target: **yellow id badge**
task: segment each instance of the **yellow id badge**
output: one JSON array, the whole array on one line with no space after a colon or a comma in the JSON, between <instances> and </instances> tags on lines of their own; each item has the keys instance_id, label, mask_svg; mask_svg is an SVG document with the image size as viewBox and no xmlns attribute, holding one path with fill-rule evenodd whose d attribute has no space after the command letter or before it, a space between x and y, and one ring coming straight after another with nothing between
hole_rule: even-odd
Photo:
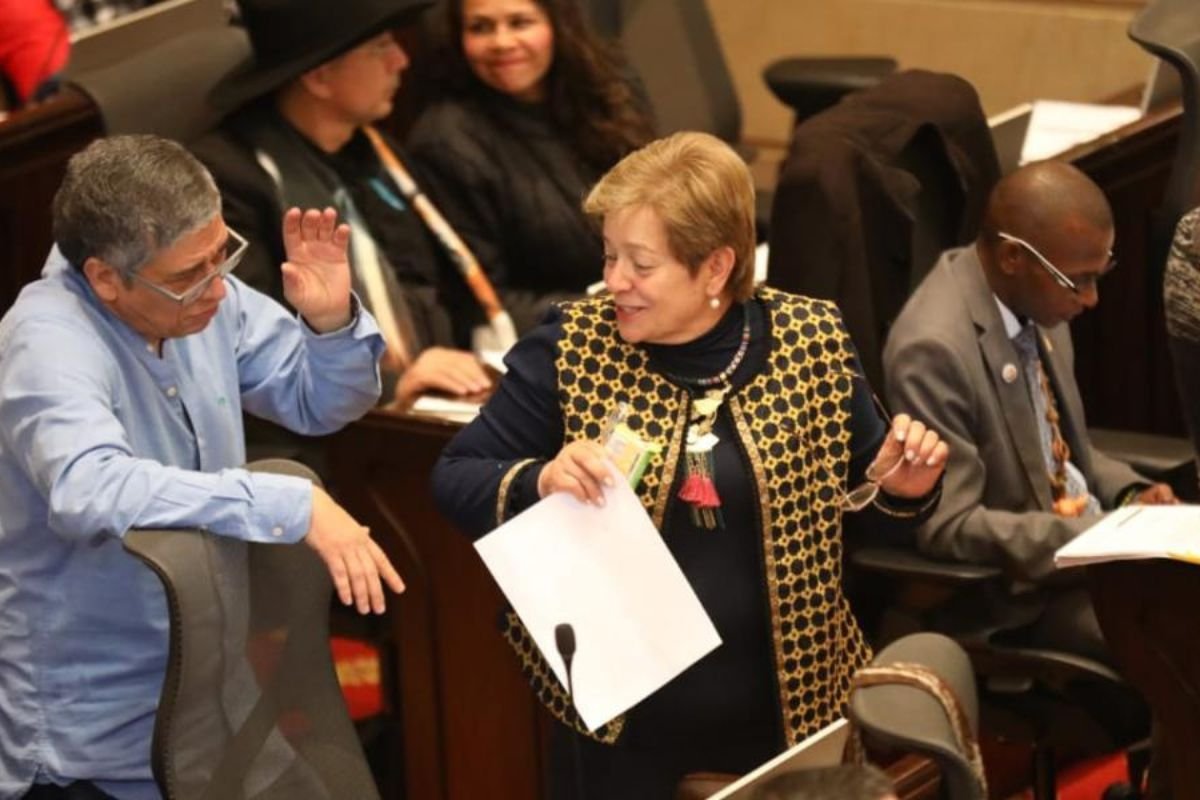
<instances>
[{"instance_id":1,"label":"yellow id badge","mask_svg":"<svg viewBox=\"0 0 1200 800\"><path fill-rule=\"evenodd\" d=\"M636 488L639 483L652 455L662 450L659 445L643 440L623 423L615 426L605 446L607 452L616 466L627 479L631 487Z\"/></svg>"},{"instance_id":2,"label":"yellow id badge","mask_svg":"<svg viewBox=\"0 0 1200 800\"><path fill-rule=\"evenodd\" d=\"M609 415L602 433L601 440L610 458L627 480L632 488L637 488L651 456L661 450L661 446L642 439L624 423L628 413L628 403L622 403Z\"/></svg>"}]
</instances>

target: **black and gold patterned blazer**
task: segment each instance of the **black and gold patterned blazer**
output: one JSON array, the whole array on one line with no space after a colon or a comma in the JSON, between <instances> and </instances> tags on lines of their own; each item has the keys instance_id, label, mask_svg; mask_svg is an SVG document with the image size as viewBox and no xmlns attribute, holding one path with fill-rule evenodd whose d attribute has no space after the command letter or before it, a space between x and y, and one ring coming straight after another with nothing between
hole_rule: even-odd
<instances>
[{"instance_id":1,"label":"black and gold patterned blazer","mask_svg":"<svg viewBox=\"0 0 1200 800\"><path fill-rule=\"evenodd\" d=\"M766 311L771 340L764 367L726 400L755 490L781 714L788 743L796 743L842 715L852 675L871 655L842 590L842 497L849 479L852 393L867 384L858 375L856 355L834 304L763 288L755 295ZM499 419L491 413L494 403L448 447L434 473L434 492L443 511L468 531L482 534L536 501L536 467L572 440L598 438L607 416L619 402L629 403L628 427L663 446L645 472L637 493L655 524L661 529L678 471L691 401L690 393L649 368L644 350L619 338L611 300L602 296L561 305L561 329L551 353L542 352L542 372L552 357L554 392L526 392L522 346L513 351L509 374L500 387L500 405L527 419ZM516 616L509 611L504 629L540 699L565 723L579 725L565 693ZM521 442L522 432L550 414L562 422L554 443ZM616 742L623 725L622 717L590 734L601 741ZM918 519L918 510L898 507L884 513ZM527 453L528 459L496 458L497 453Z\"/></svg>"}]
</instances>

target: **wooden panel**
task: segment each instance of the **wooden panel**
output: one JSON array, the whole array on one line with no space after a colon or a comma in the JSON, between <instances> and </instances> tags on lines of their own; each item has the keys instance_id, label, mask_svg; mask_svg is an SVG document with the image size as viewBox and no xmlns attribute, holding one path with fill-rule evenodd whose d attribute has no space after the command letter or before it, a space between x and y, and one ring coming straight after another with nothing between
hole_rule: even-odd
<instances>
[{"instance_id":1,"label":"wooden panel","mask_svg":"<svg viewBox=\"0 0 1200 800\"><path fill-rule=\"evenodd\" d=\"M61 181L68 158L101 133L101 123L95 107L80 93L69 90L47 103L15 113L0 123L0 312L8 308L23 285L39 275L52 241L50 219L51 200Z\"/></svg>"},{"instance_id":2,"label":"wooden panel","mask_svg":"<svg viewBox=\"0 0 1200 800\"><path fill-rule=\"evenodd\" d=\"M1088 568L1090 588L1101 627L1125 676L1143 693L1151 707L1167 750L1172 796L1177 800L1200 800L1200 759L1195 758L1200 742L1200 627L1194 612L1200 600L1200 567L1163 559L1097 564Z\"/></svg>"},{"instance_id":3,"label":"wooden panel","mask_svg":"<svg viewBox=\"0 0 1200 800\"><path fill-rule=\"evenodd\" d=\"M543 796L542 742L543 714L496 624L504 600L466 537L451 528L431 506L428 479L437 455L458 426L374 412L332 439L330 456L339 498L358 519L368 525L407 581L407 591L390 605L400 673L403 750L408 797L430 800L464 800L481 797L537 798Z\"/></svg>"},{"instance_id":4,"label":"wooden panel","mask_svg":"<svg viewBox=\"0 0 1200 800\"><path fill-rule=\"evenodd\" d=\"M1147 248L1157 206L1161 202L1181 127L1181 110L1177 107L1149 116L1113 134L1064 154L1063 159L1071 161L1096 181L1105 192L1115 212L1117 269L1100 285L1100 304L1071 323L1076 352L1076 372L1090 425L1182 436L1184 429L1166 345L1161 292L1162 265L1148 263Z\"/></svg>"},{"instance_id":5,"label":"wooden panel","mask_svg":"<svg viewBox=\"0 0 1200 800\"><path fill-rule=\"evenodd\" d=\"M949 72L969 80L980 94L985 111L991 115L1036 97L1089 102L1146 79L1153 59L1127 38L1126 27L1140 6L1138 2L1090 0L866 0L706 0L743 108L743 134L760 141L785 142L790 129L791 112L770 93L761 77L764 69L775 60L790 57L884 55L894 57L902 67Z\"/></svg>"}]
</instances>

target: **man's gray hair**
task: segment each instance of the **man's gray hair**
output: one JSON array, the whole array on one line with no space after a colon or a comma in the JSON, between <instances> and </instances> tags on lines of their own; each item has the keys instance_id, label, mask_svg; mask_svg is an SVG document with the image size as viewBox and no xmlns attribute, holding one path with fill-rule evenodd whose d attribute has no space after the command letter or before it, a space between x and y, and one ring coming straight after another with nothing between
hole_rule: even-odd
<instances>
[{"instance_id":1,"label":"man's gray hair","mask_svg":"<svg viewBox=\"0 0 1200 800\"><path fill-rule=\"evenodd\" d=\"M211 222L221 211L220 195L210 174L181 144L153 135L125 135L99 139L69 159L65 177L53 200L53 238L66 259L79 270L90 256L99 258L128 277L141 270L159 251L174 244L177 240Z\"/></svg>"}]
</instances>

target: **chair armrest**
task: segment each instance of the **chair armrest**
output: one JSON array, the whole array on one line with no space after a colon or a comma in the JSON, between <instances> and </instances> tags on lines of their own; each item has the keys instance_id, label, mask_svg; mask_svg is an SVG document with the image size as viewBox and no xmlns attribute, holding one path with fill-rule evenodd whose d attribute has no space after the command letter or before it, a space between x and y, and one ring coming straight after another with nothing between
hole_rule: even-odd
<instances>
[{"instance_id":1,"label":"chair armrest","mask_svg":"<svg viewBox=\"0 0 1200 800\"><path fill-rule=\"evenodd\" d=\"M1096 428L1088 430L1093 446L1111 457L1129 464L1137 471L1150 478L1163 479L1175 470L1186 467L1193 462L1195 455L1191 442L1184 438L1121 430Z\"/></svg>"},{"instance_id":2,"label":"chair armrest","mask_svg":"<svg viewBox=\"0 0 1200 800\"><path fill-rule=\"evenodd\" d=\"M763 78L771 92L782 102L792 108L800 120L834 105L846 93L875 86L883 78L896 70L897 62L892 58L878 57L801 58L795 57L775 61L764 69Z\"/></svg>"},{"instance_id":3,"label":"chair armrest","mask_svg":"<svg viewBox=\"0 0 1200 800\"><path fill-rule=\"evenodd\" d=\"M897 577L926 579L944 583L966 584L987 581L1002 577L1002 570L996 567L957 562L934 560L912 550L886 547L865 547L852 552L850 561L852 565L859 569L882 573Z\"/></svg>"},{"instance_id":4,"label":"chair armrest","mask_svg":"<svg viewBox=\"0 0 1200 800\"><path fill-rule=\"evenodd\" d=\"M1120 686L1127 686L1123 677L1112 667L1089 658L1064 651L1004 644L993 639L987 642L967 640L961 642L969 654L976 671L980 676L990 679L1005 676L1018 676L1035 680L1060 690L1069 683L1083 679Z\"/></svg>"}]
</instances>

